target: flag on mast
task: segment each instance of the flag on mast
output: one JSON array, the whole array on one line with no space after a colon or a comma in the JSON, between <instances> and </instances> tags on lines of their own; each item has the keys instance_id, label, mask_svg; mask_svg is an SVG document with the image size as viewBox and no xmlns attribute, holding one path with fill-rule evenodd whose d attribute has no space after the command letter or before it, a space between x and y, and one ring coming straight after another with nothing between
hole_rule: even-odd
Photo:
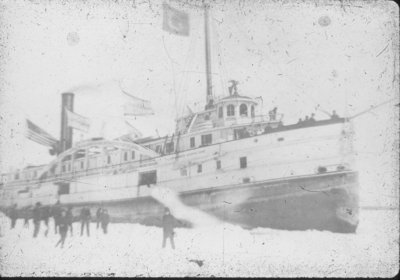
<instances>
[{"instance_id":1,"label":"flag on mast","mask_svg":"<svg viewBox=\"0 0 400 280\"><path fill-rule=\"evenodd\" d=\"M67 115L67 125L70 127L80 130L84 132L88 132L90 128L90 120L87 118L75 113L70 111L66 108L65 108Z\"/></svg>"},{"instance_id":2,"label":"flag on mast","mask_svg":"<svg viewBox=\"0 0 400 280\"><path fill-rule=\"evenodd\" d=\"M26 131L25 136L29 139L39 144L46 146L53 147L57 145L59 141L41 128L36 125L32 122L30 120L26 119Z\"/></svg>"},{"instance_id":3,"label":"flag on mast","mask_svg":"<svg viewBox=\"0 0 400 280\"><path fill-rule=\"evenodd\" d=\"M173 8L166 3L163 3L163 29L168 32L171 33L182 36L188 36L189 34L189 17L187 13Z\"/></svg>"}]
</instances>

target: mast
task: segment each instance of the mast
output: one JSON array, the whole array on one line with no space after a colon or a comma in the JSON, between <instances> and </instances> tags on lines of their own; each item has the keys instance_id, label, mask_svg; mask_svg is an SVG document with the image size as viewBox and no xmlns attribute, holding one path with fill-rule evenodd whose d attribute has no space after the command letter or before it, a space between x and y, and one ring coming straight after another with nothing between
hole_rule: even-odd
<instances>
[{"instance_id":1,"label":"mast","mask_svg":"<svg viewBox=\"0 0 400 280\"><path fill-rule=\"evenodd\" d=\"M63 151L67 150L72 147L73 133L73 132L72 128L68 126L67 114L66 109L67 109L72 112L73 112L74 97L74 93L64 93L62 94L61 115L61 126L60 141L60 145L58 150L58 154L62 153Z\"/></svg>"},{"instance_id":2,"label":"mast","mask_svg":"<svg viewBox=\"0 0 400 280\"><path fill-rule=\"evenodd\" d=\"M205 39L205 44L206 66L206 83L207 89L206 104L205 109L209 109L213 107L213 99L212 88L211 67L211 55L210 48L209 27L209 22L208 17L209 17L208 13L209 5L207 4L203 1L204 9L204 17Z\"/></svg>"}]
</instances>

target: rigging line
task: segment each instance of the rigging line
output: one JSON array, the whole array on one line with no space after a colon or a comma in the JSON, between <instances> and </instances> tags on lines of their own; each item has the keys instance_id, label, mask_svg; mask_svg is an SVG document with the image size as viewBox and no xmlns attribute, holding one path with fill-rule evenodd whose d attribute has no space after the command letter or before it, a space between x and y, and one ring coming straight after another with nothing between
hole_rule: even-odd
<instances>
[{"instance_id":1,"label":"rigging line","mask_svg":"<svg viewBox=\"0 0 400 280\"><path fill-rule=\"evenodd\" d=\"M181 77L178 87L178 96L180 97L182 92L183 92L183 85L185 81L187 78L187 73L183 73L183 74ZM187 67L190 56L191 51L193 42L193 38L192 36L190 42L187 52L183 69L186 69ZM181 109L182 100L183 98L179 98L177 105L177 109L176 107L178 117L182 115L182 107Z\"/></svg>"},{"instance_id":2,"label":"rigging line","mask_svg":"<svg viewBox=\"0 0 400 280\"><path fill-rule=\"evenodd\" d=\"M220 70L221 74L219 75L221 86L221 95L224 96L224 91L227 87L226 80L226 71L225 66L223 60L223 55L221 47L219 43L220 36L215 22L216 20L211 13L211 18L213 19L212 23L212 27L215 32L216 36L216 42L218 54L218 62L220 66Z\"/></svg>"},{"instance_id":3,"label":"rigging line","mask_svg":"<svg viewBox=\"0 0 400 280\"><path fill-rule=\"evenodd\" d=\"M193 54L191 57L191 58L194 62L195 58L195 55L197 51L198 46L197 42L198 40L197 36L194 36L193 47ZM181 101L187 103L187 99L188 89L189 79L186 79L184 85L184 90L186 90L185 95L185 99ZM201 18L198 18L197 20L197 33L199 33L200 28L198 28L200 26ZM186 107L187 106L182 106L182 111L183 113ZM188 78L189 76L188 72L189 73L191 71L188 71L187 75ZM202 73L204 73L203 71ZM203 100L202 98L201 100Z\"/></svg>"},{"instance_id":4,"label":"rigging line","mask_svg":"<svg viewBox=\"0 0 400 280\"><path fill-rule=\"evenodd\" d=\"M175 110L177 114L177 93L176 89L175 74L174 68L173 64L174 62L170 56L166 48L164 37L164 33L162 36L163 46L168 58L169 58L171 66L173 82L173 90L175 98L174 102L175 104ZM179 65L179 64L175 62L175 63Z\"/></svg>"},{"instance_id":5,"label":"rigging line","mask_svg":"<svg viewBox=\"0 0 400 280\"><path fill-rule=\"evenodd\" d=\"M371 107L356 114L348 118L351 119L352 119L369 112L378 108L379 107L391 102L397 99L398 98L392 98L374 106L371 106Z\"/></svg>"},{"instance_id":6,"label":"rigging line","mask_svg":"<svg viewBox=\"0 0 400 280\"><path fill-rule=\"evenodd\" d=\"M184 71L184 74L182 78L180 86L179 93L183 92L183 98L180 98L181 103L179 104L180 108L180 116L183 116L185 108L184 104L187 103L187 94L188 96L187 86L189 78L189 71L186 71L186 74ZM197 41L197 37L192 35L185 63L184 68L185 71L194 58L194 54L196 53ZM198 20L197 25L198 27L199 21L199 20Z\"/></svg>"},{"instance_id":7,"label":"rigging line","mask_svg":"<svg viewBox=\"0 0 400 280\"><path fill-rule=\"evenodd\" d=\"M248 41L260 51L271 63L275 65L282 74L284 72L278 63L269 56L268 53L263 51L264 48L260 48L259 44L255 43L243 30L239 27L236 21L232 21L237 28L237 30L244 35L247 40ZM285 73L283 76L288 80L296 87L300 89L305 95L305 93L299 85L299 81L297 80L292 76ZM301 101L305 100L298 93L294 92L294 94L298 97L300 101ZM315 99L310 96L308 96L314 103L315 104L319 104ZM268 70L261 64L258 65L263 68L264 70ZM259 78L260 78L258 74L256 74ZM323 108L322 107L320 106L322 110Z\"/></svg>"}]
</instances>

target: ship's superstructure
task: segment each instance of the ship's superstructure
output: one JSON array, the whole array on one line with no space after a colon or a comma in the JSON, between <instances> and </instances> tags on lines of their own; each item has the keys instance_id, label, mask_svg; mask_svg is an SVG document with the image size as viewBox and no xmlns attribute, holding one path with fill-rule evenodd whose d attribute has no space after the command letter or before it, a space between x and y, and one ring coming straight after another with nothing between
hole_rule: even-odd
<instances>
[{"instance_id":1,"label":"ship's superstructure","mask_svg":"<svg viewBox=\"0 0 400 280\"><path fill-rule=\"evenodd\" d=\"M353 166L352 127L349 120L335 116L329 119L317 121L313 119L295 124L284 125L284 115L272 109L268 115L263 113L259 100L240 94L236 81L232 81L229 94L220 98L214 98L210 88L211 79L207 65L207 96L205 110L198 112L191 112L177 120L175 132L172 136L135 139L131 141L119 139L111 140L97 138L79 142L72 147L67 145L73 138L63 126L61 134L71 137L63 141L65 147L52 162L47 165L26 168L21 171L1 175L1 189L0 196L2 208L9 207L15 203L21 208L32 206L39 202L44 205L52 205L59 200L62 205L81 206L106 206L114 221L129 221L156 225L163 206L150 195L153 187L168 188L178 193L183 203L203 210L225 220L249 227L260 226L288 229L323 229L341 232L354 232L358 223L358 178ZM71 111L73 107L73 94L65 94L63 98ZM210 49L207 41L205 49Z\"/></svg>"}]
</instances>

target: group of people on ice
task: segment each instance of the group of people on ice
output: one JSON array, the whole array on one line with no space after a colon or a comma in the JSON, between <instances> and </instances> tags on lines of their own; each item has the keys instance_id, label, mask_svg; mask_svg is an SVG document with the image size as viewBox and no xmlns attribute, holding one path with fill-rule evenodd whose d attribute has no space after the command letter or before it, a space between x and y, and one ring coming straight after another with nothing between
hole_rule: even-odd
<instances>
[{"instance_id":1,"label":"group of people on ice","mask_svg":"<svg viewBox=\"0 0 400 280\"><path fill-rule=\"evenodd\" d=\"M67 235L68 229L70 230L70 235L73 236L73 223L79 220L81 223L81 237L84 233L85 227L86 229L87 236L90 236L90 223L92 219L90 208L85 206L81 208L80 215L78 216L74 216L70 205L66 210L61 206L59 200L54 206L42 206L40 202L37 202L35 206L31 211L25 210L23 214L24 222L24 227L29 227L29 220L32 219L34 227L33 235L34 239L38 236L42 220L46 228L44 234L47 237L49 230L49 220L52 216L54 220L54 232L60 234L60 238L56 245L56 247L61 244L61 248L63 248ZM163 237L162 248L165 248L167 240L169 239L173 249L175 249L174 238L175 234L174 229L178 221L172 215L169 209L165 207L162 219ZM98 229L100 224L104 234L107 234L110 217L106 208L98 208L95 215L96 228ZM16 222L19 217L16 203L6 212L11 221L11 229L15 228Z\"/></svg>"},{"instance_id":2,"label":"group of people on ice","mask_svg":"<svg viewBox=\"0 0 400 280\"><path fill-rule=\"evenodd\" d=\"M42 222L44 223L45 227L44 235L47 237L49 230L49 219L52 217L54 221L54 230L55 234L60 234L60 240L56 243L56 248L60 243L62 248L64 244L69 229L70 235L73 236L73 224L76 220L81 222L81 237L83 234L86 227L87 236L90 236L90 229L91 213L88 207L81 208L80 216L75 217L73 214L71 205L66 209L61 206L59 200L54 206L42 206L40 202L37 202L35 206L32 210L26 209L23 211L24 227L29 227L29 220L32 219L34 228L33 231L33 237L35 238L38 236ZM96 218L97 226L100 223L104 233L106 234L110 218L107 209L99 208L97 211ZM7 213L11 221L11 230L15 227L17 219L19 218L16 203L7 211Z\"/></svg>"}]
</instances>

